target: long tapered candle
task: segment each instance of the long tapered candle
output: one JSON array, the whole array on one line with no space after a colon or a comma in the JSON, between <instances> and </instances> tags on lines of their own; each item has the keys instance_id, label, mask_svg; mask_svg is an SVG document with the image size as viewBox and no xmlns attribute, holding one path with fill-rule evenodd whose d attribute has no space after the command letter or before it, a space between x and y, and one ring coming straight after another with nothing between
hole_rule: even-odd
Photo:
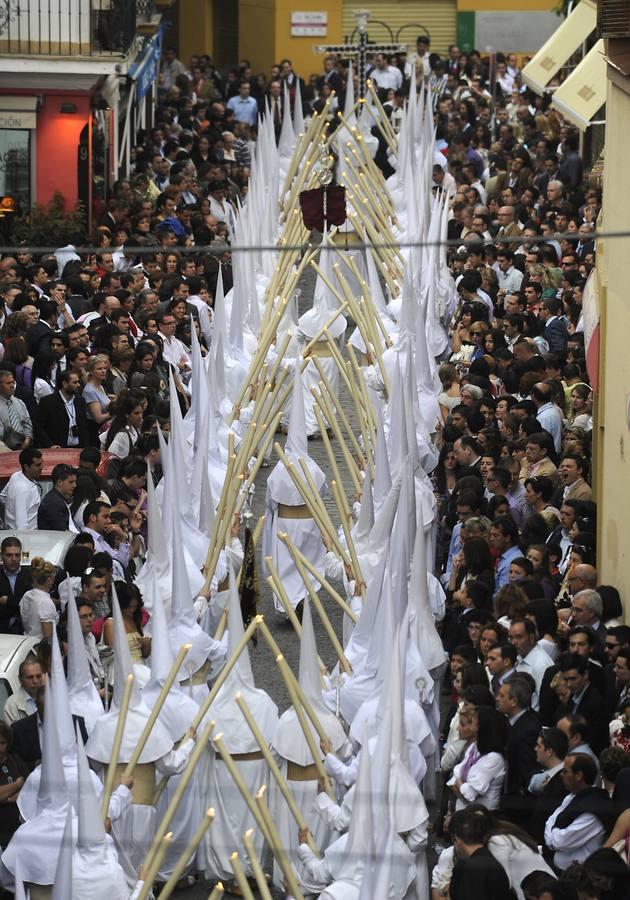
<instances>
[{"instance_id":1,"label":"long tapered candle","mask_svg":"<svg viewBox=\"0 0 630 900\"><path fill-rule=\"evenodd\" d=\"M149 868L159 847L159 843L166 832L169 826L194 773L196 767L201 757L202 753L206 751L208 742L215 723L210 720L199 737L182 773L179 781L162 819L156 830L154 838L145 860L145 866Z\"/></svg>"},{"instance_id":2,"label":"long tapered candle","mask_svg":"<svg viewBox=\"0 0 630 900\"><path fill-rule=\"evenodd\" d=\"M294 900L304 900L302 893L297 880L297 877L284 848L266 802L265 797L266 788L264 784L256 795L256 803L260 810L262 818L268 830L270 837L270 846L283 872L288 889L293 896Z\"/></svg>"},{"instance_id":3,"label":"long tapered candle","mask_svg":"<svg viewBox=\"0 0 630 900\"><path fill-rule=\"evenodd\" d=\"M207 809L207 811L186 848L180 856L172 872L161 891L159 896L164 900L171 896L189 864L191 858L197 849L206 832L214 820L215 812L213 808Z\"/></svg>"},{"instance_id":4,"label":"long tapered candle","mask_svg":"<svg viewBox=\"0 0 630 900\"><path fill-rule=\"evenodd\" d=\"M113 790L114 781L116 777L121 745L134 682L134 675L128 674L122 696L112 748L110 760L105 781L101 804L101 811L104 821L108 815L109 804Z\"/></svg>"},{"instance_id":5,"label":"long tapered candle","mask_svg":"<svg viewBox=\"0 0 630 900\"><path fill-rule=\"evenodd\" d=\"M254 829L248 829L244 834L242 838L244 847L247 854L252 871L262 900L273 900L261 863L256 853L253 841Z\"/></svg>"}]
</instances>

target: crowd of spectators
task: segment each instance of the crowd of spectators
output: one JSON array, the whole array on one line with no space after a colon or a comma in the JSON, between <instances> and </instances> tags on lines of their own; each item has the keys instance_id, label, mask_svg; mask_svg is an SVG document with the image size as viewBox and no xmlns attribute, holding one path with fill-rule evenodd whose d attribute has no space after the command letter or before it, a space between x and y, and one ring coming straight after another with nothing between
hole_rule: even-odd
<instances>
[{"instance_id":1,"label":"crowd of spectators","mask_svg":"<svg viewBox=\"0 0 630 900\"><path fill-rule=\"evenodd\" d=\"M443 724L443 808L435 827L450 841L433 874L433 895L459 899L508 896L505 871L519 898L600 900L627 895L630 762L630 627L624 625L622 599L613 585L601 585L596 566L596 509L590 484L593 399L586 368L582 308L586 280L596 264L593 234L602 199L579 155L579 137L547 103L523 87L517 56L497 57L496 103L487 59L451 47L443 59L421 37L408 59L376 55L369 70L395 130L414 72L433 92L437 137L434 187L449 193L449 259L460 301L452 322L450 350L440 362L440 461L432 476L440 513L436 566L449 600L442 632L449 663L450 708ZM65 601L75 598L95 677L102 678L97 642L111 642L110 597L114 580L136 660L150 654L141 598L131 579L145 552L147 463L154 483L161 477L158 426L167 434L171 389L184 411L189 403L192 327L205 354L212 338L212 309L220 268L226 291L232 286L230 249L235 203L245 198L258 115L268 104L279 134L287 91L291 105L299 92L307 116L335 92L331 116L341 107L347 86L348 60L326 56L321 74L302 80L285 59L267 75L255 75L246 60L223 77L204 54L184 64L167 48L162 61L159 102L154 125L134 148L132 174L116 183L91 234L81 234L67 247L36 257L28 250L0 259L0 451L19 451L19 465L0 495L6 529L73 531L77 535L59 570L37 557L23 568L19 538L5 537L0 550L0 631L48 639L56 626L63 634ZM6 704L4 718L13 728L13 748L27 766L35 761L19 733L19 720L31 714L47 662L30 657L20 670L21 690ZM79 466L58 465L52 473L53 490L41 497L42 449L76 448ZM391 171L384 141L376 159L386 175ZM0 756L11 736L0 727ZM76 252L87 243L99 252Z\"/></svg>"}]
</instances>

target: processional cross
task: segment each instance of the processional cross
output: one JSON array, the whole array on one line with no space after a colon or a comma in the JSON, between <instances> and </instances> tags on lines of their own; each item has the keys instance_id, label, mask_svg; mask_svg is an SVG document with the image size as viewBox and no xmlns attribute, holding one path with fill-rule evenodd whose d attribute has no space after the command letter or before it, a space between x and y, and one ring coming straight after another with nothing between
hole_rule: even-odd
<instances>
[{"instance_id":1,"label":"processional cross","mask_svg":"<svg viewBox=\"0 0 630 900\"><path fill-rule=\"evenodd\" d=\"M359 33L358 44L318 45L314 48L317 53L336 53L346 56L356 57L359 93L359 98L364 100L366 91L366 67L368 54L383 53L391 54L408 51L406 45L397 43L383 44L376 44L368 43L368 22L371 14L369 10L361 9L354 12Z\"/></svg>"}]
</instances>

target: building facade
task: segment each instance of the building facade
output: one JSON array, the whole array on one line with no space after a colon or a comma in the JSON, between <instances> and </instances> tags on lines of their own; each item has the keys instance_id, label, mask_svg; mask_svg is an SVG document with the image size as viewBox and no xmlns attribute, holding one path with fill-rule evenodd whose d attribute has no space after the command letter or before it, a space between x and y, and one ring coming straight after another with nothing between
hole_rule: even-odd
<instances>
[{"instance_id":1,"label":"building facade","mask_svg":"<svg viewBox=\"0 0 630 900\"><path fill-rule=\"evenodd\" d=\"M135 130L149 123L153 86L158 74L161 14L153 0L8 0L0 8L0 197L12 197L19 212L25 212L36 203L46 204L57 191L64 196L68 209L81 201L90 219L113 181L128 169Z\"/></svg>"}]
</instances>

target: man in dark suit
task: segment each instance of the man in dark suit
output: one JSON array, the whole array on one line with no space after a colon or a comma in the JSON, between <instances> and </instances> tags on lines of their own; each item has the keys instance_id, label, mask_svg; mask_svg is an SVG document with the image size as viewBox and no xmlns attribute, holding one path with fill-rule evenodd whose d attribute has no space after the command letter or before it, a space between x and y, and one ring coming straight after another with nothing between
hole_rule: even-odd
<instances>
[{"instance_id":1,"label":"man in dark suit","mask_svg":"<svg viewBox=\"0 0 630 900\"><path fill-rule=\"evenodd\" d=\"M270 82L268 90L268 98L271 116L274 124L274 131L277 144L280 136L284 111L284 100L282 82L277 79Z\"/></svg>"},{"instance_id":2,"label":"man in dark suit","mask_svg":"<svg viewBox=\"0 0 630 900\"><path fill-rule=\"evenodd\" d=\"M502 800L502 812L517 823L526 826L531 812L531 804L527 791L530 780L537 768L536 755L536 744L541 728L540 720L530 707L532 692L531 684L523 677L515 674L500 687L497 697L497 707L508 719L510 724L506 749L507 775L506 790Z\"/></svg>"},{"instance_id":3,"label":"man in dark suit","mask_svg":"<svg viewBox=\"0 0 630 900\"><path fill-rule=\"evenodd\" d=\"M39 321L27 328L25 337L30 355L35 356L41 351L49 349L51 336L56 328L58 315L58 306L54 301L47 299L42 299L37 303L40 315Z\"/></svg>"},{"instance_id":4,"label":"man in dark suit","mask_svg":"<svg viewBox=\"0 0 630 900\"><path fill-rule=\"evenodd\" d=\"M324 60L324 71L318 82L318 86L320 90L325 83L339 96L343 91L343 81L336 69L336 58L333 56L326 56Z\"/></svg>"},{"instance_id":5,"label":"man in dark suit","mask_svg":"<svg viewBox=\"0 0 630 900\"><path fill-rule=\"evenodd\" d=\"M543 337L548 343L550 352L555 353L560 353L563 357L566 353L568 338L568 333L567 328L563 321L558 317L561 307L560 302L555 298L548 298L543 301L540 307L539 318L544 325Z\"/></svg>"},{"instance_id":6,"label":"man in dark suit","mask_svg":"<svg viewBox=\"0 0 630 900\"><path fill-rule=\"evenodd\" d=\"M64 370L57 379L57 389L51 394L41 399L35 415L34 427L36 445L43 448L58 447L86 447L89 443L89 432L85 400L80 396L81 384L78 374L71 370Z\"/></svg>"},{"instance_id":7,"label":"man in dark suit","mask_svg":"<svg viewBox=\"0 0 630 900\"><path fill-rule=\"evenodd\" d=\"M306 88L304 80L294 72L291 60L287 59L283 59L280 63L280 72L282 80L287 84L289 91L291 111L294 109L296 92L299 90L303 105L306 100Z\"/></svg>"},{"instance_id":8,"label":"man in dark suit","mask_svg":"<svg viewBox=\"0 0 630 900\"><path fill-rule=\"evenodd\" d=\"M52 474L53 487L43 499L38 510L38 528L42 530L56 530L61 531L76 530L74 525L70 528L71 519L70 506L76 486L76 469L66 464L60 464L54 467Z\"/></svg>"},{"instance_id":9,"label":"man in dark suit","mask_svg":"<svg viewBox=\"0 0 630 900\"><path fill-rule=\"evenodd\" d=\"M11 727L11 743L12 749L25 763L29 771L33 771L41 760L41 733L45 712L45 687L38 690L36 698L37 712L13 723ZM72 715L73 725L78 725L84 743L87 743L87 734L83 717Z\"/></svg>"},{"instance_id":10,"label":"man in dark suit","mask_svg":"<svg viewBox=\"0 0 630 900\"><path fill-rule=\"evenodd\" d=\"M543 728L536 742L536 760L543 771L532 778L528 790L536 798L528 830L539 845L544 843L544 829L547 818L555 811L567 794L562 775L563 763L568 751L568 738L559 728Z\"/></svg>"},{"instance_id":11,"label":"man in dark suit","mask_svg":"<svg viewBox=\"0 0 630 900\"><path fill-rule=\"evenodd\" d=\"M514 896L505 870L494 858L486 845L488 834L484 818L464 809L457 811L453 814L449 828L455 852L456 864L452 874L449 893L451 897L466 900L470 898L492 898L492 900L507 900Z\"/></svg>"},{"instance_id":12,"label":"man in dark suit","mask_svg":"<svg viewBox=\"0 0 630 900\"><path fill-rule=\"evenodd\" d=\"M589 723L590 745L598 756L609 742L608 718L604 696L591 685L589 676L588 661L578 653L568 653L562 655L559 661L559 667L571 693L571 699L568 703L566 712L581 716Z\"/></svg>"},{"instance_id":13,"label":"man in dark suit","mask_svg":"<svg viewBox=\"0 0 630 900\"><path fill-rule=\"evenodd\" d=\"M21 568L22 546L20 540L15 537L7 537L2 542L0 549L1 564L0 569L0 633L10 633L11 628L19 621L19 604L22 597L32 586L30 569Z\"/></svg>"},{"instance_id":14,"label":"man in dark suit","mask_svg":"<svg viewBox=\"0 0 630 900\"><path fill-rule=\"evenodd\" d=\"M600 695L606 695L606 676L603 667L593 656L595 652L597 643L593 631L587 626L578 625L570 629L568 637L568 648L571 654L577 653L587 660L587 668L590 683ZM539 713L542 723L549 726L555 725L563 710L556 694L551 687L551 682L560 669L559 665L555 665L548 668L544 674L540 692Z\"/></svg>"}]
</instances>

